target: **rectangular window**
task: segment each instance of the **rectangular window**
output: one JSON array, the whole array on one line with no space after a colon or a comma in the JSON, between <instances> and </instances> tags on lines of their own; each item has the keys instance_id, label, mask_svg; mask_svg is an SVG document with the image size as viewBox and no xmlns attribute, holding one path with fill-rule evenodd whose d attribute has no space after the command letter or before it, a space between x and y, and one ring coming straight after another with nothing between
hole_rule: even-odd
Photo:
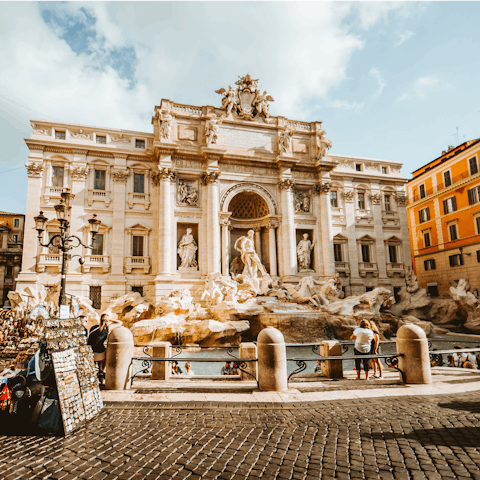
<instances>
[{"instance_id":1,"label":"rectangular window","mask_svg":"<svg viewBox=\"0 0 480 480\"><path fill-rule=\"evenodd\" d=\"M18 235L13 235L13 242L16 243L17 243L18 239Z\"/></svg>"},{"instance_id":2,"label":"rectangular window","mask_svg":"<svg viewBox=\"0 0 480 480\"><path fill-rule=\"evenodd\" d=\"M429 207L426 207L426 208L419 210L419 223L423 223L429 220L430 220L430 216Z\"/></svg>"},{"instance_id":3,"label":"rectangular window","mask_svg":"<svg viewBox=\"0 0 480 480\"><path fill-rule=\"evenodd\" d=\"M424 260L424 267L426 271L429 270L435 270L436 268L435 260L434 259Z\"/></svg>"},{"instance_id":4,"label":"rectangular window","mask_svg":"<svg viewBox=\"0 0 480 480\"><path fill-rule=\"evenodd\" d=\"M480 264L480 250L477 250L476 253L477 258L477 262L479 262Z\"/></svg>"},{"instance_id":5,"label":"rectangular window","mask_svg":"<svg viewBox=\"0 0 480 480\"><path fill-rule=\"evenodd\" d=\"M474 175L474 174L478 173L478 167L477 160L476 156L469 159L470 175Z\"/></svg>"},{"instance_id":6,"label":"rectangular window","mask_svg":"<svg viewBox=\"0 0 480 480\"><path fill-rule=\"evenodd\" d=\"M14 219L14 227L19 227L19 221L21 220L17 219Z\"/></svg>"},{"instance_id":7,"label":"rectangular window","mask_svg":"<svg viewBox=\"0 0 480 480\"><path fill-rule=\"evenodd\" d=\"M357 171L361 172L362 170L362 164L357 163L355 166L356 170Z\"/></svg>"},{"instance_id":8,"label":"rectangular window","mask_svg":"<svg viewBox=\"0 0 480 480\"><path fill-rule=\"evenodd\" d=\"M60 238L58 237L54 239L53 242L49 248L50 252L53 254L60 254L60 250L58 246L60 243ZM54 236L59 235L59 233L55 232L50 232L48 233L49 237L49 241L51 241Z\"/></svg>"},{"instance_id":9,"label":"rectangular window","mask_svg":"<svg viewBox=\"0 0 480 480\"><path fill-rule=\"evenodd\" d=\"M338 206L338 192L336 191L330 191L330 197L331 207L337 208Z\"/></svg>"},{"instance_id":10,"label":"rectangular window","mask_svg":"<svg viewBox=\"0 0 480 480\"><path fill-rule=\"evenodd\" d=\"M365 263L369 263L371 262L370 251L370 245L368 245L362 244L361 247L362 257L362 261Z\"/></svg>"},{"instance_id":11,"label":"rectangular window","mask_svg":"<svg viewBox=\"0 0 480 480\"><path fill-rule=\"evenodd\" d=\"M337 262L343 262L342 248L342 244L335 244L334 242L334 261Z\"/></svg>"},{"instance_id":12,"label":"rectangular window","mask_svg":"<svg viewBox=\"0 0 480 480\"><path fill-rule=\"evenodd\" d=\"M140 293L141 296L143 296L143 286L132 286L132 292L135 292Z\"/></svg>"},{"instance_id":13,"label":"rectangular window","mask_svg":"<svg viewBox=\"0 0 480 480\"><path fill-rule=\"evenodd\" d=\"M451 266L459 266L464 264L463 261L463 255L459 254L457 254L455 255L449 256L450 267Z\"/></svg>"},{"instance_id":14,"label":"rectangular window","mask_svg":"<svg viewBox=\"0 0 480 480\"><path fill-rule=\"evenodd\" d=\"M100 309L101 307L101 286L90 286L90 288L89 297L92 302L92 307L95 309Z\"/></svg>"},{"instance_id":15,"label":"rectangular window","mask_svg":"<svg viewBox=\"0 0 480 480\"><path fill-rule=\"evenodd\" d=\"M54 166L52 168L52 186L55 187L63 187L64 181L64 167Z\"/></svg>"},{"instance_id":16,"label":"rectangular window","mask_svg":"<svg viewBox=\"0 0 480 480\"><path fill-rule=\"evenodd\" d=\"M94 173L94 189L97 190L105 190L105 185L106 171L104 170L95 170Z\"/></svg>"},{"instance_id":17,"label":"rectangular window","mask_svg":"<svg viewBox=\"0 0 480 480\"><path fill-rule=\"evenodd\" d=\"M442 201L443 202L444 214L447 214L453 212L457 210L456 198L454 197L450 197Z\"/></svg>"},{"instance_id":18,"label":"rectangular window","mask_svg":"<svg viewBox=\"0 0 480 480\"><path fill-rule=\"evenodd\" d=\"M444 182L445 187L447 187L451 185L452 184L451 173L448 169L447 171L443 172Z\"/></svg>"},{"instance_id":19,"label":"rectangular window","mask_svg":"<svg viewBox=\"0 0 480 480\"><path fill-rule=\"evenodd\" d=\"M366 207L365 202L365 193L359 193L357 194L358 198L358 208L361 210L365 210Z\"/></svg>"},{"instance_id":20,"label":"rectangular window","mask_svg":"<svg viewBox=\"0 0 480 480\"><path fill-rule=\"evenodd\" d=\"M432 297L438 297L439 295L438 286L436 285L429 285L431 286L427 286L427 290L429 295Z\"/></svg>"},{"instance_id":21,"label":"rectangular window","mask_svg":"<svg viewBox=\"0 0 480 480\"><path fill-rule=\"evenodd\" d=\"M135 141L135 145L137 149L138 148L144 149L145 147L145 142L144 140L140 140L136 139Z\"/></svg>"},{"instance_id":22,"label":"rectangular window","mask_svg":"<svg viewBox=\"0 0 480 480\"><path fill-rule=\"evenodd\" d=\"M92 247L93 247L92 251L92 255L96 255L100 256L103 255L104 249L104 235L102 234L96 234L92 243Z\"/></svg>"},{"instance_id":23,"label":"rectangular window","mask_svg":"<svg viewBox=\"0 0 480 480\"><path fill-rule=\"evenodd\" d=\"M452 224L448 227L449 229L450 241L454 241L458 239L458 237L457 224Z\"/></svg>"},{"instance_id":24,"label":"rectangular window","mask_svg":"<svg viewBox=\"0 0 480 480\"><path fill-rule=\"evenodd\" d=\"M387 174L387 167L383 166L382 167L382 174Z\"/></svg>"},{"instance_id":25,"label":"rectangular window","mask_svg":"<svg viewBox=\"0 0 480 480\"><path fill-rule=\"evenodd\" d=\"M427 248L431 246L431 243L430 232L426 232L423 234L424 242L424 247Z\"/></svg>"},{"instance_id":26,"label":"rectangular window","mask_svg":"<svg viewBox=\"0 0 480 480\"><path fill-rule=\"evenodd\" d=\"M106 144L106 136L104 136L96 135L96 143L99 144Z\"/></svg>"},{"instance_id":27,"label":"rectangular window","mask_svg":"<svg viewBox=\"0 0 480 480\"><path fill-rule=\"evenodd\" d=\"M139 193L143 194L144 192L144 179L145 175L143 174L134 173L134 193Z\"/></svg>"},{"instance_id":28,"label":"rectangular window","mask_svg":"<svg viewBox=\"0 0 480 480\"><path fill-rule=\"evenodd\" d=\"M55 139L65 140L66 136L65 131L59 131L55 130Z\"/></svg>"},{"instance_id":29,"label":"rectangular window","mask_svg":"<svg viewBox=\"0 0 480 480\"><path fill-rule=\"evenodd\" d=\"M143 241L144 237L142 236L133 236L133 241L132 256L138 256L143 257Z\"/></svg>"},{"instance_id":30,"label":"rectangular window","mask_svg":"<svg viewBox=\"0 0 480 480\"><path fill-rule=\"evenodd\" d=\"M9 277L13 276L13 266L7 266L6 271L6 276Z\"/></svg>"},{"instance_id":31,"label":"rectangular window","mask_svg":"<svg viewBox=\"0 0 480 480\"><path fill-rule=\"evenodd\" d=\"M477 230L477 234L480 234L480 216L476 216L478 217L475 217L476 226Z\"/></svg>"},{"instance_id":32,"label":"rectangular window","mask_svg":"<svg viewBox=\"0 0 480 480\"><path fill-rule=\"evenodd\" d=\"M384 199L385 211L391 211L391 195L384 195Z\"/></svg>"},{"instance_id":33,"label":"rectangular window","mask_svg":"<svg viewBox=\"0 0 480 480\"><path fill-rule=\"evenodd\" d=\"M395 245L389 245L388 248L390 263L398 263L397 252L397 246Z\"/></svg>"},{"instance_id":34,"label":"rectangular window","mask_svg":"<svg viewBox=\"0 0 480 480\"><path fill-rule=\"evenodd\" d=\"M426 197L426 191L425 184L421 184L419 187L419 197L422 198Z\"/></svg>"}]
</instances>

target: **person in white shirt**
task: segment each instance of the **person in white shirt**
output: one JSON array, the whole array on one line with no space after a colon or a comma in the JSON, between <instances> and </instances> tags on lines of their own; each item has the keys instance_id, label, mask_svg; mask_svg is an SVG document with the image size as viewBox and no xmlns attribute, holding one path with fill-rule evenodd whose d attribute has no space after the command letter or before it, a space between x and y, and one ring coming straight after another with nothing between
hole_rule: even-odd
<instances>
[{"instance_id":1,"label":"person in white shirt","mask_svg":"<svg viewBox=\"0 0 480 480\"><path fill-rule=\"evenodd\" d=\"M374 333L369 327L369 323L365 320L360 321L360 327L354 330L351 339L355 339L354 355L367 355L371 353L371 343L374 338ZM355 366L357 373L357 380L360 380L361 369L361 365L362 359L355 359ZM363 364L365 372L365 379L368 380L369 370L369 359L363 359Z\"/></svg>"},{"instance_id":2,"label":"person in white shirt","mask_svg":"<svg viewBox=\"0 0 480 480\"><path fill-rule=\"evenodd\" d=\"M475 354L471 352L467 353L463 353L461 358L462 360L462 364L463 368L473 369L477 369L477 366Z\"/></svg>"},{"instance_id":3,"label":"person in white shirt","mask_svg":"<svg viewBox=\"0 0 480 480\"><path fill-rule=\"evenodd\" d=\"M191 364L190 362L186 362L185 365L185 370L186 370L185 374L189 376L193 376L195 375L192 369L191 368Z\"/></svg>"}]
</instances>

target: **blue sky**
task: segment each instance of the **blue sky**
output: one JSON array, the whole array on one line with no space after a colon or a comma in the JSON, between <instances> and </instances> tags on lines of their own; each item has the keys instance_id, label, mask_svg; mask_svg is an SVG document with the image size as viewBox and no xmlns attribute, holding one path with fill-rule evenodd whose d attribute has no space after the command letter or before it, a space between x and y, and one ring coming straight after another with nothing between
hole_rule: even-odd
<instances>
[{"instance_id":1,"label":"blue sky","mask_svg":"<svg viewBox=\"0 0 480 480\"><path fill-rule=\"evenodd\" d=\"M270 109L271 114L298 120L320 121L333 143L332 153L399 161L404 164L403 175L408 178L413 170L435 158L450 145L480 136L480 63L478 59L480 7L479 2L313 2L305 3L283 2L218 2L56 3L0 2L0 141L0 172L3 182L0 194L0 211L25 212L27 178L24 166L28 152L23 139L31 135L30 119L45 119L150 132L153 107L163 98L194 105L220 105L220 97L213 91L233 83L239 76L250 72L275 100Z\"/></svg>"}]
</instances>

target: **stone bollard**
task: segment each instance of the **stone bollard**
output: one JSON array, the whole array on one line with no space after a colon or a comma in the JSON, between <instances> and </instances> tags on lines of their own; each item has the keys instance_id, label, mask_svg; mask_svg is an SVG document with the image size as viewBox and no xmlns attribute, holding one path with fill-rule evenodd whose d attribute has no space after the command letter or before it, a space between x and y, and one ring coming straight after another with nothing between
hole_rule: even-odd
<instances>
[{"instance_id":1,"label":"stone bollard","mask_svg":"<svg viewBox=\"0 0 480 480\"><path fill-rule=\"evenodd\" d=\"M167 380L170 378L171 368L169 362L155 362L154 360L152 367L152 379L157 380ZM162 358L171 358L171 342L156 342L152 344L153 350L153 357Z\"/></svg>"},{"instance_id":2,"label":"stone bollard","mask_svg":"<svg viewBox=\"0 0 480 480\"><path fill-rule=\"evenodd\" d=\"M249 342L247 343L241 343L239 350L239 359L257 359L257 346L253 343ZM257 362L247 362L244 370L248 371L252 375L257 379ZM254 379L249 375L243 372L240 372L240 376L242 381L253 381Z\"/></svg>"},{"instance_id":3,"label":"stone bollard","mask_svg":"<svg viewBox=\"0 0 480 480\"><path fill-rule=\"evenodd\" d=\"M132 332L126 327L120 326L112 330L109 335L106 352L106 369L105 388L108 390L122 390L131 388L128 380L132 373L132 358L134 354L134 340Z\"/></svg>"},{"instance_id":4,"label":"stone bollard","mask_svg":"<svg viewBox=\"0 0 480 480\"><path fill-rule=\"evenodd\" d=\"M262 330L257 337L258 359L258 369L259 391L284 391L288 390L287 366L286 357L286 348L284 338L281 332L272 326L269 326Z\"/></svg>"},{"instance_id":5,"label":"stone bollard","mask_svg":"<svg viewBox=\"0 0 480 480\"><path fill-rule=\"evenodd\" d=\"M428 351L428 341L424 330L419 326L412 324L402 325L398 330L396 338L397 353L405 355L398 358L398 367L405 375L406 384L428 384L432 383L430 359Z\"/></svg>"},{"instance_id":6,"label":"stone bollard","mask_svg":"<svg viewBox=\"0 0 480 480\"><path fill-rule=\"evenodd\" d=\"M327 378L334 379L339 379L343 378L343 361L339 360L322 361L321 371L323 375ZM325 357L328 356L342 356L343 352L342 345L337 341L322 341L320 348L320 355Z\"/></svg>"}]
</instances>

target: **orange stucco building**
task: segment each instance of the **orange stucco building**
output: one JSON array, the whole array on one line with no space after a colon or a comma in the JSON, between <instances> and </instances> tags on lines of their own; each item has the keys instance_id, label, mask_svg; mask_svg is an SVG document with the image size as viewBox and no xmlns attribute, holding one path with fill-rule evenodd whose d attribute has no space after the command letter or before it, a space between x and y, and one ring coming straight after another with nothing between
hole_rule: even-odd
<instances>
[{"instance_id":1,"label":"orange stucco building","mask_svg":"<svg viewBox=\"0 0 480 480\"><path fill-rule=\"evenodd\" d=\"M449 287L462 278L468 279L474 294L480 290L480 138L463 143L456 147L451 147L439 157L413 172L413 177L407 184L409 233L414 269L421 287L426 288L432 296L449 296Z\"/></svg>"}]
</instances>

